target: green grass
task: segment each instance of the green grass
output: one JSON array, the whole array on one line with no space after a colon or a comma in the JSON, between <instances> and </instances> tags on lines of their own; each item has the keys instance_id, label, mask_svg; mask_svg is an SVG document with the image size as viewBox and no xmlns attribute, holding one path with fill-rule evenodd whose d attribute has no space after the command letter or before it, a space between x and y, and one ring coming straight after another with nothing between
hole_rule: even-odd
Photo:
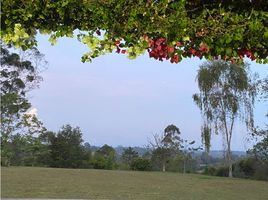
<instances>
[{"instance_id":1,"label":"green grass","mask_svg":"<svg viewBox=\"0 0 268 200\"><path fill-rule=\"evenodd\" d=\"M268 182L238 179L234 179L215 177L209 177L201 175L172 173L150 172L115 171L76 169L33 168L29 167L10 167L1 169L1 198L72 198L95 199L150 199L155 200L159 199L178 200L268 200Z\"/></svg>"}]
</instances>

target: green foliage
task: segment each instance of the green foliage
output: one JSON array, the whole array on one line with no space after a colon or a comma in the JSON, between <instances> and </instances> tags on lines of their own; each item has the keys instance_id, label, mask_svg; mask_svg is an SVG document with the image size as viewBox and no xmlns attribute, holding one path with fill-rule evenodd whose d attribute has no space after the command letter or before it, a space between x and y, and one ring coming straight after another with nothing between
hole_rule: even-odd
<instances>
[{"instance_id":1,"label":"green foliage","mask_svg":"<svg viewBox=\"0 0 268 200\"><path fill-rule=\"evenodd\" d=\"M93 168L98 169L109 169L109 170L117 168L116 167L116 153L114 149L110 146L106 144L99 149L95 152L93 159Z\"/></svg>"},{"instance_id":2,"label":"green foliage","mask_svg":"<svg viewBox=\"0 0 268 200\"><path fill-rule=\"evenodd\" d=\"M1 121L2 119L1 132L4 134L10 134L15 128L14 122L18 120L22 114L26 112L30 108L30 104L26 97L26 93L37 86L41 79L39 75L38 67L40 68L43 66L39 63L43 63L43 55L35 48L28 51L22 56L18 54L14 53L10 53L8 48L1 44L1 58L0 56L1 64L1 79L0 77L1 85ZM12 123L12 127L8 125ZM38 63L38 66L34 65Z\"/></svg>"},{"instance_id":3,"label":"green foliage","mask_svg":"<svg viewBox=\"0 0 268 200\"><path fill-rule=\"evenodd\" d=\"M82 139L82 134L79 128L79 127L74 128L69 125L64 125L61 130L56 134L51 133L49 137L50 139L50 147L52 163L50 163L51 168L52 167L69 168L77 168L81 167L85 156L84 151L82 145L83 140Z\"/></svg>"},{"instance_id":4,"label":"green foliage","mask_svg":"<svg viewBox=\"0 0 268 200\"><path fill-rule=\"evenodd\" d=\"M252 155L257 159L263 162L264 162L268 163L268 131L267 129L265 130L256 130L253 134L253 136L259 139L259 143L258 141L257 144L254 145L252 149L248 150L248 153Z\"/></svg>"},{"instance_id":5,"label":"green foliage","mask_svg":"<svg viewBox=\"0 0 268 200\"><path fill-rule=\"evenodd\" d=\"M201 58L211 59L218 57L234 61L248 57L261 63L267 63L268 50L268 1L253 0L229 1L218 0L212 1L188 0L177 1L167 0L156 1L150 0L146 1L134 0L103 0L99 1L93 0L40 1L4 0L1 6L1 35L5 43L11 43L15 46L20 46L26 49L36 45L35 35L39 32L43 34L49 34L51 43L55 44L58 38L66 36L73 37L75 30L79 30L78 39L90 47L90 51L82 57L82 61L89 61L93 58L116 50L119 53L127 53L131 60L147 50L155 55L149 55L159 60L168 59L176 63L182 58L194 56ZM152 45L152 41L157 42L159 38L164 38L164 43L156 46ZM155 50L158 46L161 52Z\"/></svg>"},{"instance_id":6,"label":"green foliage","mask_svg":"<svg viewBox=\"0 0 268 200\"><path fill-rule=\"evenodd\" d=\"M34 115L24 114L21 121L17 124L19 131L18 133L10 135L6 140L5 135L2 135L1 140L1 158L4 158L4 161L1 160L1 165L6 166L12 165L13 166L43 166L44 162L41 161L47 152L45 145L43 144L40 136L46 132L46 130L41 122Z\"/></svg>"},{"instance_id":7,"label":"green foliage","mask_svg":"<svg viewBox=\"0 0 268 200\"><path fill-rule=\"evenodd\" d=\"M38 69L44 64L43 56L36 48L26 51L23 55L9 52L9 48L1 43L1 71L0 69L1 77L0 79L1 85L1 157L3 160L2 165L8 165L12 164L11 158L13 160L14 153L12 145L12 136L19 134L25 136L31 134L29 131L34 131L37 135L42 133L42 129L43 127L40 121L34 116L27 115L26 111L32 106L26 97L27 92L36 87L37 87L41 79ZM36 156L32 154L32 158L36 158ZM31 137L27 139L33 138Z\"/></svg>"},{"instance_id":8,"label":"green foliage","mask_svg":"<svg viewBox=\"0 0 268 200\"><path fill-rule=\"evenodd\" d=\"M150 171L152 168L151 163L148 159L140 158L136 158L131 164L131 168L132 170L141 171Z\"/></svg>"},{"instance_id":9,"label":"green foliage","mask_svg":"<svg viewBox=\"0 0 268 200\"><path fill-rule=\"evenodd\" d=\"M239 65L233 64L231 63L220 60L218 61L210 61L200 66L200 70L198 72L197 78L200 94L194 94L193 99L200 109L203 116L203 125L201 129L203 141L208 152L210 144L210 138L213 131L216 134L220 133L225 137L224 143L227 147L226 151L227 153L227 158L230 169L230 177L232 172L231 159L231 142L235 120L238 118L245 121L246 127L252 130L254 126L253 111L254 100L257 94L257 83L250 75L247 64Z\"/></svg>"},{"instance_id":10,"label":"green foliage","mask_svg":"<svg viewBox=\"0 0 268 200\"><path fill-rule=\"evenodd\" d=\"M129 169L132 163L132 162L139 157L138 152L136 152L132 147L128 147L130 148L125 149L123 153L122 154L122 160L124 164L126 164Z\"/></svg>"},{"instance_id":11,"label":"green foliage","mask_svg":"<svg viewBox=\"0 0 268 200\"><path fill-rule=\"evenodd\" d=\"M178 128L174 125L168 125L164 130L164 134L160 135L155 134L153 137L154 141L150 142L150 145L152 149L152 160L162 166L162 172L166 171L166 166L167 162L179 152L181 145L182 139L181 141L179 128Z\"/></svg>"}]
</instances>

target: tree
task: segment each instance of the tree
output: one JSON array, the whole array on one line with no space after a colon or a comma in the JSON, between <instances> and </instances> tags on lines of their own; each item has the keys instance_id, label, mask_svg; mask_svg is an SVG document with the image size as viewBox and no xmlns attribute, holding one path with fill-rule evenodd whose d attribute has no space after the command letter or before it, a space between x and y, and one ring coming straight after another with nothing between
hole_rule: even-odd
<instances>
[{"instance_id":1,"label":"tree","mask_svg":"<svg viewBox=\"0 0 268 200\"><path fill-rule=\"evenodd\" d=\"M113 147L110 146L106 144L101 147L101 148L96 151L94 155L93 166L96 169L115 169L116 167L116 153Z\"/></svg>"},{"instance_id":2,"label":"tree","mask_svg":"<svg viewBox=\"0 0 268 200\"><path fill-rule=\"evenodd\" d=\"M51 145L50 143L51 156L52 162L50 166L52 167L69 168L78 168L82 165L84 157L84 153L82 144L83 140L82 137L82 133L79 127L77 127L73 128L73 127L69 125L64 125L61 129L57 134L52 134L50 135Z\"/></svg>"},{"instance_id":3,"label":"tree","mask_svg":"<svg viewBox=\"0 0 268 200\"><path fill-rule=\"evenodd\" d=\"M193 98L195 102L200 109L203 116L203 125L201 129L203 141L204 141L207 151L209 151L210 143L210 139L212 132L216 133L221 133L225 138L224 142L227 146L226 153L229 169L229 176L232 177L231 143L234 125L237 118L244 120L247 127L252 129L254 127L253 110L254 101L256 94L256 84L250 76L248 67L246 64L238 65L220 60L218 61L210 61L200 66L197 77L198 85L200 92L199 94L194 94Z\"/></svg>"},{"instance_id":4,"label":"tree","mask_svg":"<svg viewBox=\"0 0 268 200\"><path fill-rule=\"evenodd\" d=\"M181 159L182 157L183 163L183 173L186 173L186 166L187 162L192 161L192 153L199 150L203 150L202 149L201 147L193 147L193 146L195 143L195 141L188 142L190 141L187 140L183 140L182 143L181 148L182 153L180 155Z\"/></svg>"},{"instance_id":5,"label":"tree","mask_svg":"<svg viewBox=\"0 0 268 200\"><path fill-rule=\"evenodd\" d=\"M39 69L43 67L46 63L43 58L43 55L35 48L29 50L20 55L16 53L10 53L8 48L1 43L1 71L0 69L1 76L0 80L1 84L1 148L1 155L6 161L8 165L10 157L11 152L9 152L8 143L10 142L12 134L16 136L16 131L22 132L21 128L22 128L24 118L27 118L26 112L31 106L30 102L27 100L26 95L29 91L37 87L39 82L41 81L41 77L39 75ZM36 118L36 122L38 121Z\"/></svg>"},{"instance_id":6,"label":"tree","mask_svg":"<svg viewBox=\"0 0 268 200\"><path fill-rule=\"evenodd\" d=\"M32 89L36 88L41 79L39 75L38 67L43 67L37 64L43 61L43 55L35 48L26 52L25 51L25 56L20 56L15 53L10 53L8 49L1 45L1 58L0 56L1 64L1 76L0 80L1 84L1 132L3 135L7 135L14 131L16 126L14 125L18 120L22 114L26 112L31 106L30 102L26 98L26 94Z\"/></svg>"},{"instance_id":7,"label":"tree","mask_svg":"<svg viewBox=\"0 0 268 200\"><path fill-rule=\"evenodd\" d=\"M162 171L165 172L166 170L166 165L168 161L168 159L179 151L180 147L181 140L180 136L180 132L178 128L175 125L171 124L172 125L168 125L164 130L164 131L163 135L159 135L155 134L154 137L154 141L149 143L151 144L150 145L153 149L152 153L152 157L161 162L162 167Z\"/></svg>"},{"instance_id":8,"label":"tree","mask_svg":"<svg viewBox=\"0 0 268 200\"><path fill-rule=\"evenodd\" d=\"M46 132L46 128L44 127L42 122L37 119L36 115L27 113L22 116L21 121L16 125L19 131L9 136L9 140L1 140L1 146L3 147L2 152L2 161L1 165L7 166L12 165L19 166L17 165L28 166L40 166L40 160L42 156L44 156L45 151L44 146L42 143L41 135ZM8 158L5 153L5 152L9 153ZM2 143L5 142L5 145Z\"/></svg>"},{"instance_id":9,"label":"tree","mask_svg":"<svg viewBox=\"0 0 268 200\"><path fill-rule=\"evenodd\" d=\"M89 61L97 56L112 52L125 53L132 59L148 50L149 56L161 61L166 59L176 63L184 58L195 56L201 58L212 59L220 57L233 61L247 57L258 62L267 62L267 54L268 35L267 28L268 14L268 3L264 0L243 0L237 1L215 0L198 0L176 1L167 0L155 1L151 0L145 1L121 0L67 0L63 3L56 1L36 1L6 0L1 3L1 36L6 43L11 43L18 47L28 48L38 44L35 37L38 33L50 34L50 42L54 45L59 37L74 37L74 31L79 29L78 39L89 47L90 51L82 57L83 61ZM104 37L100 36L104 32Z\"/></svg>"},{"instance_id":10,"label":"tree","mask_svg":"<svg viewBox=\"0 0 268 200\"><path fill-rule=\"evenodd\" d=\"M249 153L254 154L256 158L260 160L268 163L268 124L266 124L266 130L265 128L263 129L255 128L257 129L253 132L253 136L259 138L260 140L257 144L256 143L250 151L249 149ZM261 86L261 91L260 89L261 96L264 101L268 101L268 77L267 77L262 81ZM268 118L268 113L266 115Z\"/></svg>"},{"instance_id":11,"label":"tree","mask_svg":"<svg viewBox=\"0 0 268 200\"><path fill-rule=\"evenodd\" d=\"M139 157L138 152L136 152L132 147L128 147L130 148L125 149L122 154L122 159L123 163L127 165L128 167L129 169L134 160L138 158Z\"/></svg>"},{"instance_id":12,"label":"tree","mask_svg":"<svg viewBox=\"0 0 268 200\"><path fill-rule=\"evenodd\" d=\"M22 137L25 142L24 148L23 151L24 151L23 164L29 166L35 166L39 165L39 160L43 154L43 145L40 136L46 132L47 131L42 122L38 120L37 116L31 113L27 113L23 115L21 120L18 125L20 129L19 129L21 137Z\"/></svg>"},{"instance_id":13,"label":"tree","mask_svg":"<svg viewBox=\"0 0 268 200\"><path fill-rule=\"evenodd\" d=\"M261 137L263 137L261 141L254 145L252 149L249 152L252 154L258 159L264 162L267 162L268 164L268 130L264 131L258 134L262 135L263 133L263 136Z\"/></svg>"}]
</instances>

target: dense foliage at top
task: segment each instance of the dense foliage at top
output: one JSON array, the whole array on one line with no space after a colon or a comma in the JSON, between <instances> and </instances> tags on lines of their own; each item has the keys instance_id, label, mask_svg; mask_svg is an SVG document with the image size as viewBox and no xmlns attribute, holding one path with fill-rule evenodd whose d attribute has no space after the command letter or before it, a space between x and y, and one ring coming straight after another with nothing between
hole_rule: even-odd
<instances>
[{"instance_id":1,"label":"dense foliage at top","mask_svg":"<svg viewBox=\"0 0 268 200\"><path fill-rule=\"evenodd\" d=\"M1 36L4 41L25 49L36 45L35 37L38 32L51 35L50 40L54 45L58 37L73 37L74 31L78 29L78 39L90 47L90 51L82 57L82 61L88 61L100 55L114 51L126 54L132 59L148 50L150 57L160 60L166 59L176 63L183 58L195 56L201 58L212 59L219 58L235 62L242 61L244 56L261 63L268 63L268 0L167 0L50 0L4 0L1 7Z\"/></svg>"}]
</instances>

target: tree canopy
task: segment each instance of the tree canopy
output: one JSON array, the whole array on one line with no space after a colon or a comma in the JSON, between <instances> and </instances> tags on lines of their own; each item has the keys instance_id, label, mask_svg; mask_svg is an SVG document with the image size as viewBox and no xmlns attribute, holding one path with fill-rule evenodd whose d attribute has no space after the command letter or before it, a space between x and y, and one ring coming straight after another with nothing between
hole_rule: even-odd
<instances>
[{"instance_id":1,"label":"tree canopy","mask_svg":"<svg viewBox=\"0 0 268 200\"><path fill-rule=\"evenodd\" d=\"M50 35L50 40L54 45L59 37L72 37L77 36L79 40L89 46L90 50L82 57L82 61L91 61L91 59L103 54L116 51L118 53L128 54L129 59L133 59L147 50L150 57L161 61L165 59L177 63L184 58L195 56L201 58L212 59L219 58L235 62L242 62L245 56L260 63L268 63L268 0L186 0L113 0L56 0L52 1L38 0L4 0L1 7L1 36L5 43L12 43L16 46L26 49L38 44L35 38L38 32Z\"/></svg>"},{"instance_id":2,"label":"tree canopy","mask_svg":"<svg viewBox=\"0 0 268 200\"><path fill-rule=\"evenodd\" d=\"M194 94L193 98L195 102L200 109L203 116L202 138L207 150L209 151L211 134L213 132L217 134L221 133L224 139L224 143L227 147L226 151L229 167L229 176L232 177L231 147L231 141L233 133L233 130L236 119L240 119L245 122L248 129L252 130L254 126L254 115L253 110L256 94L257 96L257 86L258 84L251 75L247 65L236 65L222 61L215 61L211 62L208 62L200 66L197 77L198 85L200 92L199 94Z\"/></svg>"}]
</instances>

